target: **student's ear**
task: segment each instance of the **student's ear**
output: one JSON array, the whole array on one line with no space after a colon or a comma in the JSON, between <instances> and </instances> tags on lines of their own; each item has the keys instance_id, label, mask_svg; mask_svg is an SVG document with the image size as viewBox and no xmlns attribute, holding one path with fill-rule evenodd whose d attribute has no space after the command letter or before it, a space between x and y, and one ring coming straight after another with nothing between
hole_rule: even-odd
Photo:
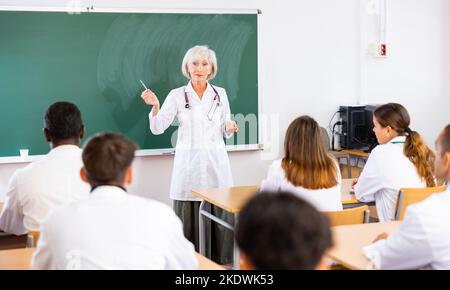
<instances>
[{"instance_id":1,"label":"student's ear","mask_svg":"<svg viewBox=\"0 0 450 290\"><path fill-rule=\"evenodd\" d=\"M85 127L86 126L82 125L80 131L80 139L82 139L84 137L85 133Z\"/></svg>"},{"instance_id":2,"label":"student's ear","mask_svg":"<svg viewBox=\"0 0 450 290\"><path fill-rule=\"evenodd\" d=\"M86 171L84 167L83 166L80 170L80 177L84 182L89 183L89 182Z\"/></svg>"},{"instance_id":3,"label":"student's ear","mask_svg":"<svg viewBox=\"0 0 450 290\"><path fill-rule=\"evenodd\" d=\"M51 142L51 136L49 130L46 128L44 128L43 131L45 140L49 143Z\"/></svg>"},{"instance_id":4,"label":"student's ear","mask_svg":"<svg viewBox=\"0 0 450 290\"><path fill-rule=\"evenodd\" d=\"M389 125L387 126L386 127L386 131L389 137L393 136L392 135L393 130Z\"/></svg>"},{"instance_id":5,"label":"student's ear","mask_svg":"<svg viewBox=\"0 0 450 290\"><path fill-rule=\"evenodd\" d=\"M251 263L248 257L241 251L240 254L240 269L243 270L254 270L254 268Z\"/></svg>"},{"instance_id":6,"label":"student's ear","mask_svg":"<svg viewBox=\"0 0 450 290\"><path fill-rule=\"evenodd\" d=\"M132 167L130 166L127 170L127 171L124 184L126 186L130 185L132 183L134 172Z\"/></svg>"},{"instance_id":7,"label":"student's ear","mask_svg":"<svg viewBox=\"0 0 450 290\"><path fill-rule=\"evenodd\" d=\"M445 165L445 168L447 168L449 175L450 173L450 152L447 152L444 154L443 161Z\"/></svg>"},{"instance_id":8,"label":"student's ear","mask_svg":"<svg viewBox=\"0 0 450 290\"><path fill-rule=\"evenodd\" d=\"M330 270L331 261L324 257L322 257L322 258L316 267L316 270Z\"/></svg>"}]
</instances>

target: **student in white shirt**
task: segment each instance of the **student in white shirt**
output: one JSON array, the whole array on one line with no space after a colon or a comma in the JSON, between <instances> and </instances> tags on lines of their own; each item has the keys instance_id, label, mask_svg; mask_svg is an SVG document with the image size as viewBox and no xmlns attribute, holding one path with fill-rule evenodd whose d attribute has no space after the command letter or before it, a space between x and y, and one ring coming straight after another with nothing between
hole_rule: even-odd
<instances>
[{"instance_id":1,"label":"student in white shirt","mask_svg":"<svg viewBox=\"0 0 450 290\"><path fill-rule=\"evenodd\" d=\"M132 182L133 172L131 166L137 146L123 136L111 133L94 136L85 146L82 156L84 165L80 173L82 179L90 184L92 188L89 198L57 209L49 217L42 227L40 239L32 263L32 269L197 269L197 262L194 247L184 236L181 222L171 208L159 202L127 194L126 187Z\"/></svg>"},{"instance_id":2,"label":"student in white shirt","mask_svg":"<svg viewBox=\"0 0 450 290\"><path fill-rule=\"evenodd\" d=\"M55 207L69 203L76 200L87 198L90 188L79 178L79 171L82 166L80 140L84 134L84 127L79 109L74 104L66 102L56 102L49 107L45 115L45 122L44 135L52 150L45 156L22 169L16 171L10 180L0 219L0 227L3 231L19 235L24 234L28 231L39 231L40 225L47 216Z\"/></svg>"},{"instance_id":3,"label":"student in white shirt","mask_svg":"<svg viewBox=\"0 0 450 290\"><path fill-rule=\"evenodd\" d=\"M324 269L328 268L323 257L325 253L332 245L332 240L329 222L327 218L305 200L290 193L282 192L275 194L271 192L263 192L258 194L248 202L240 212L236 230L236 240L241 251L241 269L274 270L301 270Z\"/></svg>"},{"instance_id":4,"label":"student in white shirt","mask_svg":"<svg viewBox=\"0 0 450 290\"><path fill-rule=\"evenodd\" d=\"M303 116L294 120L290 125L287 130L284 143L285 155L283 159L274 161L269 169L267 177L261 184L261 191L286 191L291 192L298 196L303 198L312 204L320 211L335 211L342 210L341 193L341 188L342 180L340 170L337 162L333 156L326 152L325 148L322 142L320 128L317 122L309 116Z\"/></svg>"},{"instance_id":5,"label":"student in white shirt","mask_svg":"<svg viewBox=\"0 0 450 290\"><path fill-rule=\"evenodd\" d=\"M412 205L407 208L404 220L397 233L389 237L386 233L379 235L373 244L364 248L364 252L367 257L371 259L376 268L381 269L450 269L450 187L446 191L441 193L436 193L420 203ZM436 142L436 150L435 171L436 177L440 178L448 182L450 179L450 125L448 125L440 134Z\"/></svg>"},{"instance_id":6,"label":"student in white shirt","mask_svg":"<svg viewBox=\"0 0 450 290\"><path fill-rule=\"evenodd\" d=\"M389 103L379 107L375 110L373 115L374 131L379 145L372 150L360 176L355 182L354 189L356 197L359 201L368 202L375 201L378 217L381 222L394 220L394 214L398 193L400 188L417 188L429 186L430 187L435 186L435 182L433 174L433 169L434 153L427 146L418 132L413 131L409 128L410 122L410 118L408 112L402 105L395 103Z\"/></svg>"}]
</instances>

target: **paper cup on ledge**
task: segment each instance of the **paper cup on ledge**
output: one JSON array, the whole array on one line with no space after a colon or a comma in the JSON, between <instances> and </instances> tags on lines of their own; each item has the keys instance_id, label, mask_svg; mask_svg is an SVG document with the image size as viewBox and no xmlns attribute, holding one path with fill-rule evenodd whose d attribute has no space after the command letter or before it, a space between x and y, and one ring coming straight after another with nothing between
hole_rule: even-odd
<instances>
[{"instance_id":1,"label":"paper cup on ledge","mask_svg":"<svg viewBox=\"0 0 450 290\"><path fill-rule=\"evenodd\" d=\"M26 159L28 157L29 153L29 149L22 149L18 150L20 151L20 156L22 159Z\"/></svg>"}]
</instances>

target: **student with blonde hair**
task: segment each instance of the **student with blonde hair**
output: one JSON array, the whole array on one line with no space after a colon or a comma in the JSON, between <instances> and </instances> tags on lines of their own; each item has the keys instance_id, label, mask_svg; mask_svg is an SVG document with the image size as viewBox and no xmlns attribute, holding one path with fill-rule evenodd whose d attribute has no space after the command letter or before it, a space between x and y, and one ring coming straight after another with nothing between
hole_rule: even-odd
<instances>
[{"instance_id":1,"label":"student with blonde hair","mask_svg":"<svg viewBox=\"0 0 450 290\"><path fill-rule=\"evenodd\" d=\"M280 160L275 160L269 169L267 179L262 182L261 187L261 191L289 191L311 203L320 211L333 211L342 210L341 195L341 185L342 181L339 167L337 162L334 157L327 152L322 142L320 128L317 122L312 118L308 116L303 116L294 120L287 129L284 145L285 153L284 157Z\"/></svg>"},{"instance_id":2,"label":"student with blonde hair","mask_svg":"<svg viewBox=\"0 0 450 290\"><path fill-rule=\"evenodd\" d=\"M375 201L378 215L380 221L389 221L394 219L394 214L395 206L399 189L403 187L413 188L430 187L435 186L435 181L433 175L433 170L434 154L427 146L419 133L410 129L410 117L407 111L401 104L393 103L389 103L379 107L375 110L373 115L374 131L379 144L371 153L365 166L358 180L356 180L354 188L357 199L364 202L368 202Z\"/></svg>"}]
</instances>

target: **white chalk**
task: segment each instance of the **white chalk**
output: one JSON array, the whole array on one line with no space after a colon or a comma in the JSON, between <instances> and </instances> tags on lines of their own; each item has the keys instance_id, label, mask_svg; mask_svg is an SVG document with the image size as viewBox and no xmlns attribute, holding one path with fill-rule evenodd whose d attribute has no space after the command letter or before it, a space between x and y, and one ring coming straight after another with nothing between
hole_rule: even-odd
<instances>
[{"instance_id":1,"label":"white chalk","mask_svg":"<svg viewBox=\"0 0 450 290\"><path fill-rule=\"evenodd\" d=\"M142 80L140 80L140 81L142 85L145 89L145 90L149 90L148 89Z\"/></svg>"}]
</instances>

